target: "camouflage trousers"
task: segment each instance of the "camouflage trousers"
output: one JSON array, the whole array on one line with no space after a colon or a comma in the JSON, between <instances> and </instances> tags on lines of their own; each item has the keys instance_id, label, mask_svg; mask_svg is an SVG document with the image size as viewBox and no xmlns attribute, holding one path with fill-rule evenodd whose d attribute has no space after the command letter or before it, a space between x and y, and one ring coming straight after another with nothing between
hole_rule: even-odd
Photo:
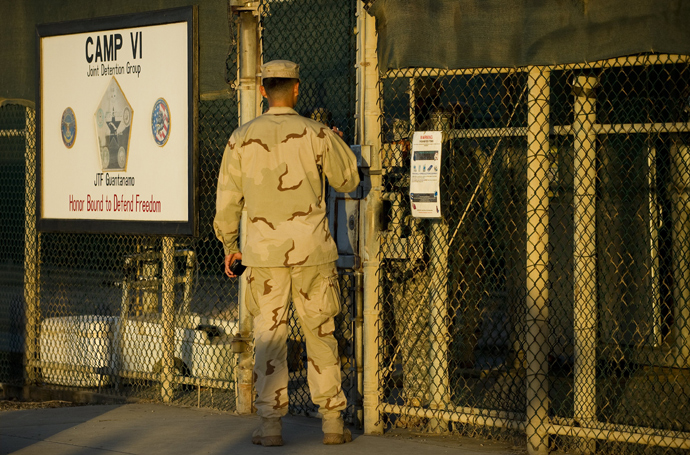
<instances>
[{"instance_id":1,"label":"camouflage trousers","mask_svg":"<svg viewBox=\"0 0 690 455\"><path fill-rule=\"evenodd\" d=\"M314 266L273 267L269 268L251 267L247 269L247 306L254 318L255 364L254 371L254 381L257 392L256 406L258 415L267 418L284 416L288 409L288 366L287 362L288 306L292 299L304 334L308 359L308 383L312 400L319 408L320 413L326 418L337 415L346 408L346 399L341 386L341 376L337 342L334 336L335 325L334 318L341 310L340 295L335 262Z\"/></svg>"}]
</instances>

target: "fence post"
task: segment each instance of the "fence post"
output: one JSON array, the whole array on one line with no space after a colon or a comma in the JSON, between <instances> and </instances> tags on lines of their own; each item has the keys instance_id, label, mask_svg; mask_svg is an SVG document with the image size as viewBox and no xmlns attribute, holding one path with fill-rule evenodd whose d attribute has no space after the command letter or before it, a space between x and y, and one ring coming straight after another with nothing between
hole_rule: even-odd
<instances>
[{"instance_id":1,"label":"fence post","mask_svg":"<svg viewBox=\"0 0 690 455\"><path fill-rule=\"evenodd\" d=\"M431 271L429 298L430 312L429 323L431 328L430 333L430 360L429 365L431 409L446 409L450 401L449 392L448 351L448 254L449 247L448 234L448 224L441 219L432 219L431 223L430 236L429 267ZM448 430L448 423L441 418L434 418L429 421L429 427L432 432L444 432Z\"/></svg>"},{"instance_id":2,"label":"fence post","mask_svg":"<svg viewBox=\"0 0 690 455\"><path fill-rule=\"evenodd\" d=\"M370 146L371 153L369 167L364 169L365 198L362 203L363 222L362 239L360 243L363 273L363 368L363 387L364 431L368 434L380 434L384 432L379 413L379 373L378 352L379 340L378 335L379 313L378 302L379 242L378 234L380 230L379 215L382 207L381 196L381 165L379 157L381 142L378 66L376 51L376 40L375 19L366 13L361 2L357 2L357 113L357 135L359 144Z\"/></svg>"},{"instance_id":3,"label":"fence post","mask_svg":"<svg viewBox=\"0 0 690 455\"><path fill-rule=\"evenodd\" d=\"M597 310L596 234L596 133L593 128L596 118L596 101L593 90L598 83L597 76L579 75L573 82L575 92L573 133L574 137L574 186L573 190L574 218L574 315L574 418L584 425L596 419L596 332L598 323ZM595 449L595 440L582 440L580 446L582 453L593 453Z\"/></svg>"},{"instance_id":4,"label":"fence post","mask_svg":"<svg viewBox=\"0 0 690 455\"><path fill-rule=\"evenodd\" d=\"M528 85L527 178L527 191L526 280L526 364L526 409L527 418L526 431L528 454L533 455L546 455L548 451L548 413L549 403L547 326L548 310L548 233L549 217L548 210L549 128L549 102L550 88L549 83L550 69L546 67L532 67L529 72Z\"/></svg>"},{"instance_id":5,"label":"fence post","mask_svg":"<svg viewBox=\"0 0 690 455\"><path fill-rule=\"evenodd\" d=\"M165 403L169 403L173 400L174 384L174 368L175 338L174 315L174 249L172 237L163 237L162 242L162 317L161 321L162 325L162 357L161 390L162 398Z\"/></svg>"},{"instance_id":6,"label":"fence post","mask_svg":"<svg viewBox=\"0 0 690 455\"><path fill-rule=\"evenodd\" d=\"M673 312L672 341L674 362L677 367L686 368L690 365L690 264L687 251L690 236L688 232L690 221L690 149L676 135L670 147L672 174L671 196L672 204L672 243L673 253L672 257L673 279L673 298L675 305Z\"/></svg>"},{"instance_id":7,"label":"fence post","mask_svg":"<svg viewBox=\"0 0 690 455\"><path fill-rule=\"evenodd\" d=\"M28 384L37 382L36 368L38 337L38 328L40 316L39 295L39 239L36 229L36 211L37 207L36 192L36 117L35 110L27 107L25 110L26 114L25 137L25 236L24 246L25 250L24 267L24 293L26 317L25 334L25 373Z\"/></svg>"},{"instance_id":8,"label":"fence post","mask_svg":"<svg viewBox=\"0 0 690 455\"><path fill-rule=\"evenodd\" d=\"M260 105L259 101L257 77L260 65L259 22L257 4L249 3L244 7L235 9L239 14L238 78L239 82L238 90L239 106L239 124L242 125L256 118ZM253 351L249 349L239 354L237 380L237 400L236 409L239 414L251 414L253 401L253 368L254 364ZM239 291L238 295L239 315L239 331L241 337L251 337L253 330L253 319L245 304L246 286L245 280L239 278ZM240 228L240 250L244 247L246 240L246 211L243 211Z\"/></svg>"}]
</instances>

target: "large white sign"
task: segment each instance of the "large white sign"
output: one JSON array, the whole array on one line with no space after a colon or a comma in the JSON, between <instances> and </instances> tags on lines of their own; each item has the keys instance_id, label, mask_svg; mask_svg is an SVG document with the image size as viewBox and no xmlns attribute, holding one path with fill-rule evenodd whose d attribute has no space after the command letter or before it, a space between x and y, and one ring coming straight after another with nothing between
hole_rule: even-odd
<instances>
[{"instance_id":1,"label":"large white sign","mask_svg":"<svg viewBox=\"0 0 690 455\"><path fill-rule=\"evenodd\" d=\"M427 131L425 132L415 132L413 138L410 171L410 197L411 209L413 217L432 218L441 218L440 185L442 142L442 131Z\"/></svg>"},{"instance_id":2,"label":"large white sign","mask_svg":"<svg viewBox=\"0 0 690 455\"><path fill-rule=\"evenodd\" d=\"M191 63L192 9L182 9L163 16L169 23L145 25L148 19L158 17L150 14L118 17L116 21L101 20L101 28L69 34L70 25L80 29L99 26L98 22L59 24L39 28L40 44L40 139L38 184L40 197L39 226L47 230L102 232L193 233L194 203L194 180L192 171L194 143L190 126L194 111ZM52 30L62 25L67 32L51 34ZM111 26L132 23L131 27L111 28Z\"/></svg>"}]
</instances>

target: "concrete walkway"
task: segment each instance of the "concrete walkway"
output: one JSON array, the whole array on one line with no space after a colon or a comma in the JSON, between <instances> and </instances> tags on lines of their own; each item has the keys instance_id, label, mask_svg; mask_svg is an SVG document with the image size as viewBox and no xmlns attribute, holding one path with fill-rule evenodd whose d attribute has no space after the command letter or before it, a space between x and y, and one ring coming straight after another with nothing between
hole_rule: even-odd
<instances>
[{"instance_id":1,"label":"concrete walkway","mask_svg":"<svg viewBox=\"0 0 690 455\"><path fill-rule=\"evenodd\" d=\"M8 411L0 412L0 454L47 455L133 454L137 455L256 454L380 454L411 455L442 454L479 455L508 455L523 454L524 450L503 443L447 436L416 435L405 432L390 432L383 436L364 436L361 431L353 431L353 443L336 446L324 446L321 442L320 420L302 417L287 416L283 423L284 446L272 448L252 445L250 441L252 432L260 420L255 416L240 416L214 410L168 406L157 404L127 404L123 405L102 405Z\"/></svg>"}]
</instances>

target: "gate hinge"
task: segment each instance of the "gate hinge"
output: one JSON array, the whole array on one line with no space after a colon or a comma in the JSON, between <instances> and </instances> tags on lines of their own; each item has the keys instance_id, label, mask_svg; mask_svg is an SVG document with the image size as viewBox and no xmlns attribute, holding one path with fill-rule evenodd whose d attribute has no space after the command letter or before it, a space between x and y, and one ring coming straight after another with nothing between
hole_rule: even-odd
<instances>
[{"instance_id":1,"label":"gate hinge","mask_svg":"<svg viewBox=\"0 0 690 455\"><path fill-rule=\"evenodd\" d=\"M253 339L252 337L244 337L239 334L235 334L231 341L231 344L233 353L239 354L249 350L251 346Z\"/></svg>"}]
</instances>

